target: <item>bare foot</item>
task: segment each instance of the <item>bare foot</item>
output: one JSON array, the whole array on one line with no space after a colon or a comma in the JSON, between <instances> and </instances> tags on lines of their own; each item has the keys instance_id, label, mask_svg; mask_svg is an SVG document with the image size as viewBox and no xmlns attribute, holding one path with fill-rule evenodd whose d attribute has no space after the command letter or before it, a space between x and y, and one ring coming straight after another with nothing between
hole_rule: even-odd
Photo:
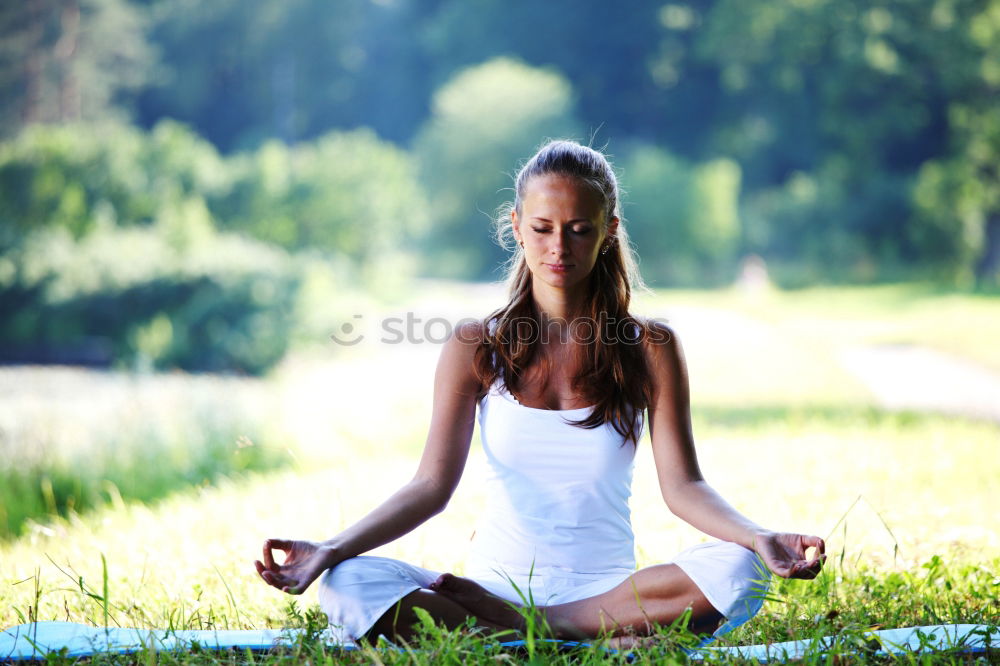
<instances>
[{"instance_id":1,"label":"bare foot","mask_svg":"<svg viewBox=\"0 0 1000 666\"><path fill-rule=\"evenodd\" d=\"M517 605L493 594L472 580L445 573L438 577L429 587L433 591L447 597L478 617L498 625L521 631L525 630L525 620L517 609Z\"/></svg>"}]
</instances>

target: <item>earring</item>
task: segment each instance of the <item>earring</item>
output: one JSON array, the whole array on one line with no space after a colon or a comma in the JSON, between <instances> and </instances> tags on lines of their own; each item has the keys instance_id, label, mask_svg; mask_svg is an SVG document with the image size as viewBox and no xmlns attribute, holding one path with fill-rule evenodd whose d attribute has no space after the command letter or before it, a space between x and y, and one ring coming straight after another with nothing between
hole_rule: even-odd
<instances>
[{"instance_id":1,"label":"earring","mask_svg":"<svg viewBox=\"0 0 1000 666\"><path fill-rule=\"evenodd\" d=\"M524 249L524 242L522 239L519 243L522 249L523 247Z\"/></svg>"},{"instance_id":2,"label":"earring","mask_svg":"<svg viewBox=\"0 0 1000 666\"><path fill-rule=\"evenodd\" d=\"M610 245L606 245L602 248L601 253L601 255L606 255L609 249L610 249Z\"/></svg>"}]
</instances>

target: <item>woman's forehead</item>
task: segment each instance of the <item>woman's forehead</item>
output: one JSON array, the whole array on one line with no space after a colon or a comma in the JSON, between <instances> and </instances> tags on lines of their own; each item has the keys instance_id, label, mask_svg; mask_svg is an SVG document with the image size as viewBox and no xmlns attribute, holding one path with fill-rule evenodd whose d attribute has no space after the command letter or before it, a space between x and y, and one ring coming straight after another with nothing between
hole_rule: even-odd
<instances>
[{"instance_id":1,"label":"woman's forehead","mask_svg":"<svg viewBox=\"0 0 1000 666\"><path fill-rule=\"evenodd\" d=\"M560 174L543 174L532 178L526 184L521 204L533 210L528 216L534 216L534 212L549 210L565 213L570 210L580 212L580 216L592 219L600 215L603 210L604 203L602 195L584 181L574 177Z\"/></svg>"}]
</instances>

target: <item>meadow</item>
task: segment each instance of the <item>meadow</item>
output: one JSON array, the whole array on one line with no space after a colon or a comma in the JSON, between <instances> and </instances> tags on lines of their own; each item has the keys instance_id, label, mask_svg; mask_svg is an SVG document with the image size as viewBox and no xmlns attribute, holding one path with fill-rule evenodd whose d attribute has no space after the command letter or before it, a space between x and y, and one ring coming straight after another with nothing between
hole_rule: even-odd
<instances>
[{"instance_id":1,"label":"meadow","mask_svg":"<svg viewBox=\"0 0 1000 666\"><path fill-rule=\"evenodd\" d=\"M265 537L325 539L373 507L412 475L429 422L433 373L439 346L429 342L391 345L371 335L354 347L322 345L295 353L263 380L161 375L78 374L56 369L18 369L18 401L8 400L5 445L3 470L79 469L87 483L106 489L85 507L44 507L17 533L0 542L0 627L35 620L65 620L100 625L189 628L321 627L314 590L289 598L261 583L251 566ZM841 634L847 648L867 650L861 630L944 623L1000 624L1000 536L995 525L1000 498L1000 421L924 411L887 409L841 361L844 348L890 342L931 348L997 371L1000 366L992 340L1000 338L1000 299L899 286L771 292L656 292L639 297L637 312L670 320L682 341L691 378L694 426L702 469L710 482L739 509L767 527L816 533L828 540L828 565L816 581L778 581L758 618L720 641L737 645ZM615 662L625 658L593 649L559 654L550 644L533 641L523 653L498 653L480 638L429 628L415 652L364 651L342 655L313 639L272 655L142 654L123 661L165 662L336 661L411 663L520 661ZM472 456L459 489L445 512L378 553L458 574L484 498L480 483L484 464L476 432ZM197 426L215 422L221 460L256 446L271 452L255 465L219 464L218 471L178 481L149 497L112 492L99 471L111 460L146 460L126 468L169 467L161 461L203 448ZM637 457L632 507L640 566L654 564L704 537L669 514L657 489L646 435ZM493 286L430 285L380 316L410 312L447 319L483 314L503 297ZM683 661L684 631L665 629L658 644L636 651L637 662ZM144 458L144 432L161 433L152 440L186 443L150 447L160 457Z\"/></svg>"}]
</instances>

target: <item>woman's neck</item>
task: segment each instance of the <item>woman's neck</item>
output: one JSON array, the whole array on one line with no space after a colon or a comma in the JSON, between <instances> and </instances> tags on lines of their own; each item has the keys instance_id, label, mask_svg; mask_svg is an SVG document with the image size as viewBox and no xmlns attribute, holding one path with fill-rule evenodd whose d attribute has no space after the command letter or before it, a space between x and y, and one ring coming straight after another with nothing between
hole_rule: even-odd
<instances>
[{"instance_id":1,"label":"woman's neck","mask_svg":"<svg viewBox=\"0 0 1000 666\"><path fill-rule=\"evenodd\" d=\"M535 305L542 319L553 321L571 322L582 313L584 309L585 295L583 290L575 290L571 291L559 289L554 289L550 286L533 282L532 287L532 295Z\"/></svg>"}]
</instances>

